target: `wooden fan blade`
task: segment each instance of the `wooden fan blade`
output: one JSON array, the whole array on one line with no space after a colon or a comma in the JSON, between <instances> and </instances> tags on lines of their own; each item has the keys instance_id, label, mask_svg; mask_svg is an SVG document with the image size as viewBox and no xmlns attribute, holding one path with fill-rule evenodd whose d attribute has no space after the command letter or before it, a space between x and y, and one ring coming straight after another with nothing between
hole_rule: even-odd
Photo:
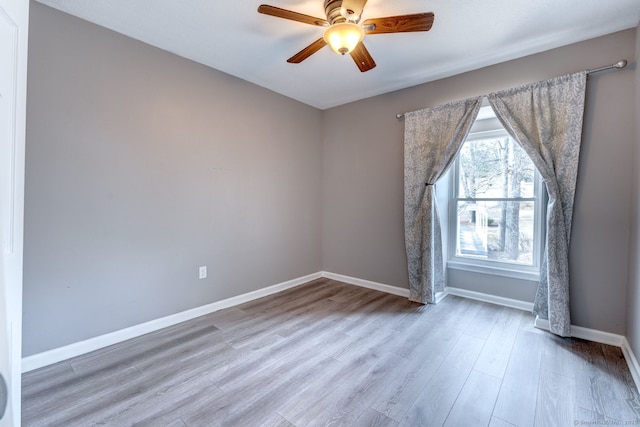
<instances>
[{"instance_id":1,"label":"wooden fan blade","mask_svg":"<svg viewBox=\"0 0 640 427\"><path fill-rule=\"evenodd\" d=\"M375 62L366 48L361 41L356 47L350 54L356 64L362 73L370 70L376 67L376 63Z\"/></svg>"},{"instance_id":2,"label":"wooden fan blade","mask_svg":"<svg viewBox=\"0 0 640 427\"><path fill-rule=\"evenodd\" d=\"M412 32L427 31L431 29L434 21L434 14L430 12L428 13L423 13L397 16L368 19L362 24L366 34L378 34L404 32Z\"/></svg>"},{"instance_id":3,"label":"wooden fan blade","mask_svg":"<svg viewBox=\"0 0 640 427\"><path fill-rule=\"evenodd\" d=\"M286 19L304 23L312 25L321 26L326 26L330 25L326 19L319 18L280 8L263 4L259 6L258 11L260 13Z\"/></svg>"},{"instance_id":4,"label":"wooden fan blade","mask_svg":"<svg viewBox=\"0 0 640 427\"><path fill-rule=\"evenodd\" d=\"M323 47L327 45L323 38L320 38L287 60L288 63L299 63L306 59L310 56L315 53Z\"/></svg>"},{"instance_id":5,"label":"wooden fan blade","mask_svg":"<svg viewBox=\"0 0 640 427\"><path fill-rule=\"evenodd\" d=\"M368 0L343 0L341 6L341 15L347 18L351 15L353 15L356 17L355 22L359 21L363 11L364 7Z\"/></svg>"}]
</instances>

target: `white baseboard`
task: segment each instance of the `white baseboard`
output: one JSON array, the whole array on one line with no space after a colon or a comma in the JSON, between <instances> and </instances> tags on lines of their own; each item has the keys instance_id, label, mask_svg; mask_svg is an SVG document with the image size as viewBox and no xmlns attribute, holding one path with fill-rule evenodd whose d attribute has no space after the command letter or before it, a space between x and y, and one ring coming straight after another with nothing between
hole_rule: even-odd
<instances>
[{"instance_id":1,"label":"white baseboard","mask_svg":"<svg viewBox=\"0 0 640 427\"><path fill-rule=\"evenodd\" d=\"M407 289L380 283L334 273L323 271L321 273L322 277L338 281L345 283L380 291L391 294L409 298L409 290Z\"/></svg>"},{"instance_id":2,"label":"white baseboard","mask_svg":"<svg viewBox=\"0 0 640 427\"><path fill-rule=\"evenodd\" d=\"M624 336L611 333L588 328L571 325L571 336L577 338L618 347L622 347L623 343L626 339ZM534 327L544 330L549 331L549 321L545 319L542 319L536 316L534 323Z\"/></svg>"},{"instance_id":3,"label":"white baseboard","mask_svg":"<svg viewBox=\"0 0 640 427\"><path fill-rule=\"evenodd\" d=\"M22 359L22 373L27 372L84 354L152 332L220 310L270 295L322 277L319 272L251 292L226 299L140 324L51 350L29 356Z\"/></svg>"},{"instance_id":4,"label":"white baseboard","mask_svg":"<svg viewBox=\"0 0 640 427\"><path fill-rule=\"evenodd\" d=\"M636 357L626 337L624 337L623 340L622 347L621 345L622 352L628 365L633 379L637 389L640 390L640 366Z\"/></svg>"},{"instance_id":5,"label":"white baseboard","mask_svg":"<svg viewBox=\"0 0 640 427\"><path fill-rule=\"evenodd\" d=\"M458 288L452 287L447 287L445 290L446 294L477 300L494 304L518 309L530 312L533 310L533 303L525 301L507 298Z\"/></svg>"}]
</instances>

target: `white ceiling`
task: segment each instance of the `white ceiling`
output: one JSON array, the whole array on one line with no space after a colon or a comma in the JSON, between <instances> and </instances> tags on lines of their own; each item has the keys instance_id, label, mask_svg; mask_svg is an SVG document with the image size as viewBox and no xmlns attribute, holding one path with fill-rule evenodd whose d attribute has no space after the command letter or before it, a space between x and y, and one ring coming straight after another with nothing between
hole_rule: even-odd
<instances>
[{"instance_id":1,"label":"white ceiling","mask_svg":"<svg viewBox=\"0 0 640 427\"><path fill-rule=\"evenodd\" d=\"M318 108L323 109L403 88L637 26L640 19L640 0L400 0L396 1L368 0L362 19L432 11L435 15L434 27L428 32L370 35L363 40L378 67L361 74L350 57L340 57L327 46L300 64L287 64L286 59L320 37L323 28L256 13L258 6L262 3L318 17L325 18L322 0L37 0L42 3L152 45L238 77ZM591 64L595 67L608 64Z\"/></svg>"}]
</instances>

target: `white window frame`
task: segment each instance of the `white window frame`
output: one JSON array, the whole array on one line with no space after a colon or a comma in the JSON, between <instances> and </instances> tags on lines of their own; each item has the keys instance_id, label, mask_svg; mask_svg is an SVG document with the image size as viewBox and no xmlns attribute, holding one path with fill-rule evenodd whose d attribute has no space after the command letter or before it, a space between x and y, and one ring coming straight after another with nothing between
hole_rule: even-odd
<instances>
[{"instance_id":1,"label":"white window frame","mask_svg":"<svg viewBox=\"0 0 640 427\"><path fill-rule=\"evenodd\" d=\"M463 198L457 197L459 193L459 155L457 155L449 172L448 223L448 268L535 281L539 280L545 237L545 214L547 201L546 188L539 172L536 169L534 183L534 198ZM458 222L457 207L459 201L475 201L481 201L534 201L533 261L532 265L526 265L492 260L474 259L457 255ZM506 136L510 137L505 129L501 126L496 129L470 133L464 142Z\"/></svg>"}]
</instances>

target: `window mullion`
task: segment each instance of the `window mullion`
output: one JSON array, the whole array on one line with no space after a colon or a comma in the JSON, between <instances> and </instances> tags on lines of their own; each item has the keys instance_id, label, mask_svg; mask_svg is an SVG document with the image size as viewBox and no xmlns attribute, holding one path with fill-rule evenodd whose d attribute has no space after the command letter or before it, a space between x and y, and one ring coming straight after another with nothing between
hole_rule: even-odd
<instances>
[{"instance_id":1,"label":"window mullion","mask_svg":"<svg viewBox=\"0 0 640 427\"><path fill-rule=\"evenodd\" d=\"M455 199L456 201L479 202L498 202L505 201L510 202L508 201L519 202L537 202L537 197L525 198L469 198L460 198L456 197Z\"/></svg>"}]
</instances>

